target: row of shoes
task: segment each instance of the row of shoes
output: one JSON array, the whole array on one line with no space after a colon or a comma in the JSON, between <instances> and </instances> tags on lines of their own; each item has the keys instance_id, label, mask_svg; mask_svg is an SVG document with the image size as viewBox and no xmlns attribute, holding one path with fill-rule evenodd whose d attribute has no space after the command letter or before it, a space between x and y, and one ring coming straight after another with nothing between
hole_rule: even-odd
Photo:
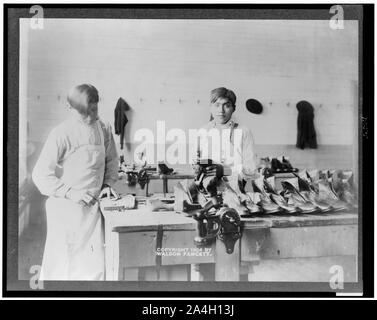
<instances>
[{"instance_id":1,"label":"row of shoes","mask_svg":"<svg viewBox=\"0 0 377 320\"><path fill-rule=\"evenodd\" d=\"M290 162L288 156L280 156L278 157L266 157L261 159L264 163L264 168L266 168L266 172L271 171L271 173L285 173L298 172L298 169L293 167Z\"/></svg>"},{"instance_id":2,"label":"row of shoes","mask_svg":"<svg viewBox=\"0 0 377 320\"><path fill-rule=\"evenodd\" d=\"M265 213L266 214L273 214L282 213L287 214L310 213L320 213L345 211L358 208L355 187L353 181L353 176L351 171L330 170L322 171L316 170L308 171L304 170L298 173L294 173L295 177L282 181L282 190L278 191L275 184L275 176L265 177L264 176L252 181L253 192L248 192L239 196L243 209L248 209L242 211L244 215Z\"/></svg>"}]
</instances>

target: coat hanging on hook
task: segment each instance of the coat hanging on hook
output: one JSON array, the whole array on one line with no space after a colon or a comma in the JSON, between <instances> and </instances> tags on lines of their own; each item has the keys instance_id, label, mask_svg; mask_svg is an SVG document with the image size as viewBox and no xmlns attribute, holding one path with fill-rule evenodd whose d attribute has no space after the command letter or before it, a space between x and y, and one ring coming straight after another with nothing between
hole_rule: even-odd
<instances>
[{"instance_id":1,"label":"coat hanging on hook","mask_svg":"<svg viewBox=\"0 0 377 320\"><path fill-rule=\"evenodd\" d=\"M114 112L114 116L115 120L114 122L115 134L120 135L120 148L122 151L123 147L124 135L125 131L125 127L128 122L128 119L126 115L126 111L130 110L130 108L126 101L124 99L120 97L117 102Z\"/></svg>"},{"instance_id":2,"label":"coat hanging on hook","mask_svg":"<svg viewBox=\"0 0 377 320\"><path fill-rule=\"evenodd\" d=\"M296 147L302 149L306 147L313 148L317 148L316 132L314 126L314 108L309 102L305 101L301 101L297 103L298 116L297 123L297 138Z\"/></svg>"}]
</instances>

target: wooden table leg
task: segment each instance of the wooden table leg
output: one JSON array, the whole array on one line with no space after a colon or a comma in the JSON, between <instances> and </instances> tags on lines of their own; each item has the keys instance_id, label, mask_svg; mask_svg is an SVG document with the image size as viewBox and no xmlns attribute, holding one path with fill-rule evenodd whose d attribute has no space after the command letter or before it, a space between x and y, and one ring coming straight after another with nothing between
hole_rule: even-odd
<instances>
[{"instance_id":1,"label":"wooden table leg","mask_svg":"<svg viewBox=\"0 0 377 320\"><path fill-rule=\"evenodd\" d=\"M200 264L194 264L191 271L192 277L192 281L215 281L215 264L213 263L205 263Z\"/></svg>"},{"instance_id":2,"label":"wooden table leg","mask_svg":"<svg viewBox=\"0 0 377 320\"><path fill-rule=\"evenodd\" d=\"M239 238L235 244L233 254L227 254L226 249L224 242L218 239L216 241L215 266L215 281L240 281L240 241Z\"/></svg>"},{"instance_id":3,"label":"wooden table leg","mask_svg":"<svg viewBox=\"0 0 377 320\"><path fill-rule=\"evenodd\" d=\"M165 175L163 178L163 189L164 197L165 199L167 192L168 194L168 179Z\"/></svg>"},{"instance_id":4,"label":"wooden table leg","mask_svg":"<svg viewBox=\"0 0 377 320\"><path fill-rule=\"evenodd\" d=\"M119 238L118 233L112 231L112 226L105 218L104 222L105 226L105 247L104 245L105 251L105 279L109 281L113 281L118 280L119 256L118 257L119 247Z\"/></svg>"}]
</instances>

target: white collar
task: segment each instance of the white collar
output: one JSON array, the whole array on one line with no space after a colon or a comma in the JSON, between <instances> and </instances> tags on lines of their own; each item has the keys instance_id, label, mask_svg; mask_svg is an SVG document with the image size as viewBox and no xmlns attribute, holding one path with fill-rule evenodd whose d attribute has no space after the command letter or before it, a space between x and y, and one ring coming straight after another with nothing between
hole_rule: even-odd
<instances>
[{"instance_id":1,"label":"white collar","mask_svg":"<svg viewBox=\"0 0 377 320\"><path fill-rule=\"evenodd\" d=\"M216 121L212 120L211 122L211 126L212 128L223 129L230 128L234 126L235 122L232 120L230 120L224 124L218 124L214 122Z\"/></svg>"}]
</instances>

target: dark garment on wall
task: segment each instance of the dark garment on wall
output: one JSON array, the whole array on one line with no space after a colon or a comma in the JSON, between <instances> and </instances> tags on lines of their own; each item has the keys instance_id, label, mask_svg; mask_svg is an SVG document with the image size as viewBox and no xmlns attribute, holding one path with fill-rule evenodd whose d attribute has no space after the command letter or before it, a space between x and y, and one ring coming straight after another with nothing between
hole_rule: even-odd
<instances>
[{"instance_id":1,"label":"dark garment on wall","mask_svg":"<svg viewBox=\"0 0 377 320\"><path fill-rule=\"evenodd\" d=\"M316 132L314 126L314 108L309 102L305 101L301 101L297 103L298 114L297 125L297 138L296 147L302 149L306 147L313 148L317 148Z\"/></svg>"},{"instance_id":2,"label":"dark garment on wall","mask_svg":"<svg viewBox=\"0 0 377 320\"><path fill-rule=\"evenodd\" d=\"M126 113L130 108L126 101L122 98L119 98L115 108L114 113L115 120L114 122L115 134L120 135L120 149L123 149L124 136L125 130L125 125L127 124L128 120Z\"/></svg>"}]
</instances>

